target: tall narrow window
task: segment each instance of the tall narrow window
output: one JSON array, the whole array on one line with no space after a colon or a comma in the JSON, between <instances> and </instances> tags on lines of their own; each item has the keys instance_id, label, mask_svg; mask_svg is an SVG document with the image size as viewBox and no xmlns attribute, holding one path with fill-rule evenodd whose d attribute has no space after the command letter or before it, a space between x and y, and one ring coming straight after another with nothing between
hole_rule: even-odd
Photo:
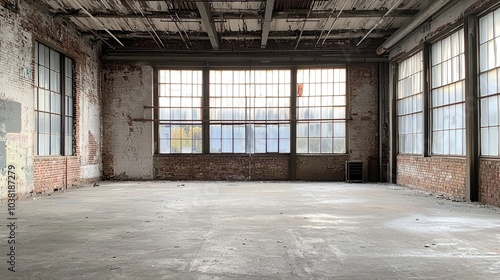
<instances>
[{"instance_id":1,"label":"tall narrow window","mask_svg":"<svg viewBox=\"0 0 500 280\"><path fill-rule=\"evenodd\" d=\"M73 154L73 123L74 119L73 110L73 62L70 58L65 58L65 80L64 84L65 88L64 92L65 108L65 155L69 155Z\"/></svg>"},{"instance_id":2,"label":"tall narrow window","mask_svg":"<svg viewBox=\"0 0 500 280\"><path fill-rule=\"evenodd\" d=\"M454 33L450 36L433 44L431 49L432 55L431 83L432 91L432 153L442 155L465 155L465 86L464 82L465 76L464 35L463 29Z\"/></svg>"},{"instance_id":3,"label":"tall narrow window","mask_svg":"<svg viewBox=\"0 0 500 280\"><path fill-rule=\"evenodd\" d=\"M479 19L479 26L480 34L479 38L480 48L479 52L480 58L480 102L481 120L480 124L481 130L481 155L486 156L493 156L498 157L500 149L499 145L500 133L500 9L499 9Z\"/></svg>"},{"instance_id":4,"label":"tall narrow window","mask_svg":"<svg viewBox=\"0 0 500 280\"><path fill-rule=\"evenodd\" d=\"M178 153L190 154L195 153L202 153L202 71L186 70L160 70L159 73L159 130L159 153L163 153L167 154Z\"/></svg>"},{"instance_id":5,"label":"tall narrow window","mask_svg":"<svg viewBox=\"0 0 500 280\"><path fill-rule=\"evenodd\" d=\"M399 153L404 154L423 154L423 63L422 52L420 52L403 61L399 65L398 73L397 96L398 143L399 147Z\"/></svg>"},{"instance_id":6,"label":"tall narrow window","mask_svg":"<svg viewBox=\"0 0 500 280\"><path fill-rule=\"evenodd\" d=\"M211 70L210 75L210 153L290 153L290 70L243 70L239 71L227 70Z\"/></svg>"},{"instance_id":7,"label":"tall narrow window","mask_svg":"<svg viewBox=\"0 0 500 280\"><path fill-rule=\"evenodd\" d=\"M341 68L339 69L301 69L297 71L297 153L346 153L346 69Z\"/></svg>"},{"instance_id":8,"label":"tall narrow window","mask_svg":"<svg viewBox=\"0 0 500 280\"><path fill-rule=\"evenodd\" d=\"M36 90L35 97L35 151L37 155L72 155L73 149L73 61L62 54L38 42L35 45L36 72L35 79Z\"/></svg>"}]
</instances>

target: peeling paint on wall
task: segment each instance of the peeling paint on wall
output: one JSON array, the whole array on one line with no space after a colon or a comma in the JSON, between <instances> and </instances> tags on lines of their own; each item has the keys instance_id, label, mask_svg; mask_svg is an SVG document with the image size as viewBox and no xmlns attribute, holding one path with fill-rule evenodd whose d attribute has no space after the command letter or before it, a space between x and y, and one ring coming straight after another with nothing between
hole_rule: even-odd
<instances>
[{"instance_id":1,"label":"peeling paint on wall","mask_svg":"<svg viewBox=\"0 0 500 280\"><path fill-rule=\"evenodd\" d=\"M21 133L21 104L18 102L0 99L0 174L5 175L5 171L7 159L6 148L7 144L6 142L8 133Z\"/></svg>"}]
</instances>

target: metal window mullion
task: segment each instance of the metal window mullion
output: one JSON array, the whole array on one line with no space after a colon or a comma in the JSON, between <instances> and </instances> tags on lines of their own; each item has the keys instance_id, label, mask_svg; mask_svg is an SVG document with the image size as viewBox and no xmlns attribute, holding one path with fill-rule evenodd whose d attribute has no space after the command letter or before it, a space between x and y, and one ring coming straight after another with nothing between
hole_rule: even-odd
<instances>
[{"instance_id":1,"label":"metal window mullion","mask_svg":"<svg viewBox=\"0 0 500 280\"><path fill-rule=\"evenodd\" d=\"M65 79L66 81L65 72L65 56L62 54L60 54L60 76L59 74L60 80L60 92L61 106L60 111L61 109L60 131L60 154L62 155L66 155L65 147L66 133L65 121L66 119L66 107L65 100L66 96L65 87Z\"/></svg>"},{"instance_id":2,"label":"metal window mullion","mask_svg":"<svg viewBox=\"0 0 500 280\"><path fill-rule=\"evenodd\" d=\"M479 60L478 43L478 20L476 16L470 15L465 18L464 24L465 76L465 96L466 108L465 112L466 124L466 175L465 196L467 201L475 201L479 200L479 176L478 172L479 158L479 145L480 145L478 133L479 128L478 105L477 103L478 97L477 91L478 87L478 64Z\"/></svg>"},{"instance_id":3,"label":"metal window mullion","mask_svg":"<svg viewBox=\"0 0 500 280\"><path fill-rule=\"evenodd\" d=\"M159 108L158 110L159 102L159 81L158 76L160 72L159 71L157 67L153 67L153 119L155 120L159 120ZM159 131L159 127L161 124L161 122L156 122L153 126L153 140L154 138L153 153L155 154L159 154L160 152L159 145L160 147Z\"/></svg>"},{"instance_id":4,"label":"metal window mullion","mask_svg":"<svg viewBox=\"0 0 500 280\"><path fill-rule=\"evenodd\" d=\"M210 73L210 69L206 67L202 69L202 107L203 105L202 112L202 154L209 154L210 152L210 120L211 122L210 115ZM222 140L221 142L221 148L222 146Z\"/></svg>"},{"instance_id":5,"label":"metal window mullion","mask_svg":"<svg viewBox=\"0 0 500 280\"><path fill-rule=\"evenodd\" d=\"M398 70L398 63L390 63L389 72L389 116L390 120L389 124L389 134L390 132L389 143L390 148L389 151L389 176L388 181L391 183L397 183L397 155L399 151L397 136L398 128L397 116L396 105L397 92Z\"/></svg>"},{"instance_id":6,"label":"metal window mullion","mask_svg":"<svg viewBox=\"0 0 500 280\"><path fill-rule=\"evenodd\" d=\"M297 90L297 67L292 67L290 74L290 163L289 172L290 180L296 180L297 164L297 106L296 102Z\"/></svg>"},{"instance_id":7,"label":"metal window mullion","mask_svg":"<svg viewBox=\"0 0 500 280\"><path fill-rule=\"evenodd\" d=\"M431 155L432 147L432 139L431 126L432 118L431 103L430 103L432 91L431 88L431 72L432 67L431 58L431 44L425 42L422 53L423 62L421 75L422 75L423 102L423 139L423 149L422 153L424 157L428 157Z\"/></svg>"}]
</instances>

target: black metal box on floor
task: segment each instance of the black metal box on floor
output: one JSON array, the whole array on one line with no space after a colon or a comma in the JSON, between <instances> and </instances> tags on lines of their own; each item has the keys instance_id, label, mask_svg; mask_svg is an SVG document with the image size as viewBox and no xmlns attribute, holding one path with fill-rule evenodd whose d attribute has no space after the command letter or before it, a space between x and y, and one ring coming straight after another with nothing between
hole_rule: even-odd
<instances>
[{"instance_id":1,"label":"black metal box on floor","mask_svg":"<svg viewBox=\"0 0 500 280\"><path fill-rule=\"evenodd\" d=\"M351 183L362 183L363 181L363 162L361 161L346 161L345 166L345 174L346 182Z\"/></svg>"}]
</instances>

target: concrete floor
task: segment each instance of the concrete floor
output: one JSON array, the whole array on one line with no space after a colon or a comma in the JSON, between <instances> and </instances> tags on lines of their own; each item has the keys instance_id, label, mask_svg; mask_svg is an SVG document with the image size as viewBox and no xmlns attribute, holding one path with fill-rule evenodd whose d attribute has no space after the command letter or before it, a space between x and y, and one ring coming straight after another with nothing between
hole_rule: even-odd
<instances>
[{"instance_id":1,"label":"concrete floor","mask_svg":"<svg viewBox=\"0 0 500 280\"><path fill-rule=\"evenodd\" d=\"M22 201L17 204L18 213L16 273L7 271L7 231L3 225L0 231L0 279L467 279L500 279L500 213L497 209L442 199L392 185L331 183L187 182L106 182L96 186ZM7 220L7 204L1 204L0 224Z\"/></svg>"}]
</instances>

